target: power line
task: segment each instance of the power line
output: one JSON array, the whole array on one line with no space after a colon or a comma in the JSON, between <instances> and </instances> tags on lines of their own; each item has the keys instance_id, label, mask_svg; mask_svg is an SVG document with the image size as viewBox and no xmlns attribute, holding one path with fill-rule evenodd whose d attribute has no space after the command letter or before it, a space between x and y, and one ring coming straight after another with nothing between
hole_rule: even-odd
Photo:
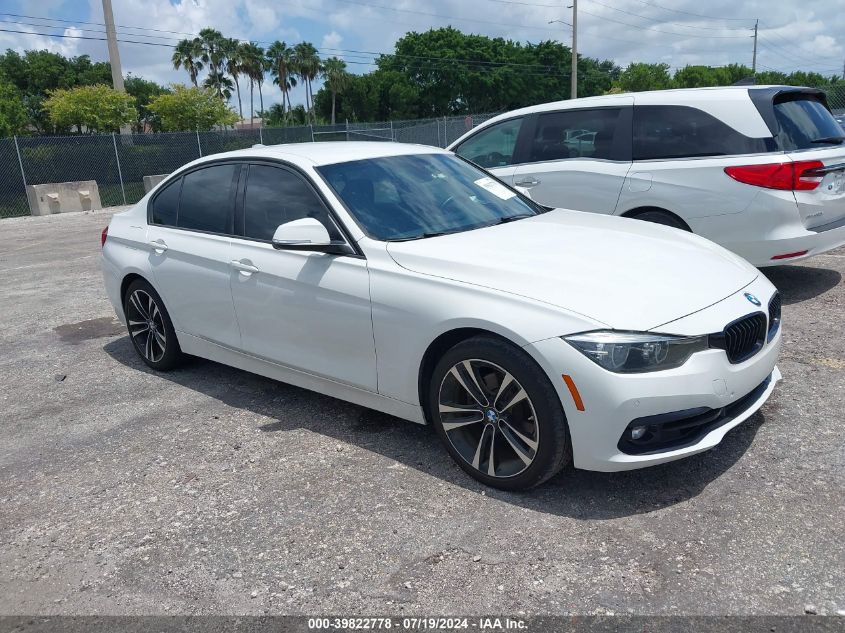
<instances>
[{"instance_id":1,"label":"power line","mask_svg":"<svg viewBox=\"0 0 845 633\"><path fill-rule=\"evenodd\" d=\"M605 16L581 10L581 12L601 19L625 25L633 28L682 37L690 37L712 39L736 39L749 37L747 35L739 36L698 35L687 33L679 33L657 29L652 27L633 24Z\"/></svg>"},{"instance_id":2,"label":"power line","mask_svg":"<svg viewBox=\"0 0 845 633\"><path fill-rule=\"evenodd\" d=\"M593 3L614 11L635 17L641 19L653 22L659 25L664 24L676 26L684 28L691 28L704 30L723 31L734 31L737 29L731 29L724 27L711 27L686 24L678 22L661 22L660 20L617 8L599 1L600 0L589 0Z\"/></svg>"},{"instance_id":3,"label":"power line","mask_svg":"<svg viewBox=\"0 0 845 633\"><path fill-rule=\"evenodd\" d=\"M634 0L644 5L653 7L680 14L688 15L701 18L717 21L751 21L756 18L731 18L710 16L689 12L668 7L644 0Z\"/></svg>"}]
</instances>

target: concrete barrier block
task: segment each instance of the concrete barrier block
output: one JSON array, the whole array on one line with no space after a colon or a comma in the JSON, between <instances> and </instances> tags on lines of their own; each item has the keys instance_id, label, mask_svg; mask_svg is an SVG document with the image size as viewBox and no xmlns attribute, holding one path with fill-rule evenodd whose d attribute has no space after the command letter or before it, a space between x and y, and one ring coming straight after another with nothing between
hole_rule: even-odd
<instances>
[{"instance_id":1,"label":"concrete barrier block","mask_svg":"<svg viewBox=\"0 0 845 633\"><path fill-rule=\"evenodd\" d=\"M162 174L160 175L151 175L143 176L143 181L145 193L148 193L165 178L170 174Z\"/></svg>"},{"instance_id":2,"label":"concrete barrier block","mask_svg":"<svg viewBox=\"0 0 845 633\"><path fill-rule=\"evenodd\" d=\"M53 183L34 185L27 185L26 190L31 215L36 216L77 211L88 211L102 208L98 187L96 181L79 181L75 182Z\"/></svg>"}]
</instances>

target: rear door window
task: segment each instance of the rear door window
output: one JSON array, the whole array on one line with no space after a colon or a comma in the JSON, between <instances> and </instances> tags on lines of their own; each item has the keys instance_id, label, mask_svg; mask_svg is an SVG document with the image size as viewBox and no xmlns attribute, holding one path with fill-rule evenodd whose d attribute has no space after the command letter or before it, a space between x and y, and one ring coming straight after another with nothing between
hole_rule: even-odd
<instances>
[{"instance_id":1,"label":"rear door window","mask_svg":"<svg viewBox=\"0 0 845 633\"><path fill-rule=\"evenodd\" d=\"M507 166L512 164L518 138L523 119L520 117L495 124L479 132L462 143L455 150L457 154L482 167L491 168Z\"/></svg>"},{"instance_id":2,"label":"rear door window","mask_svg":"<svg viewBox=\"0 0 845 633\"><path fill-rule=\"evenodd\" d=\"M818 100L807 95L797 95L793 97L789 95L785 98L777 99L774 103L775 117L778 123L779 131L778 140L783 150L787 151L814 148L819 149L825 147L825 143L818 141L822 139L829 139L843 136L843 130L838 124L828 109Z\"/></svg>"},{"instance_id":3,"label":"rear door window","mask_svg":"<svg viewBox=\"0 0 845 633\"><path fill-rule=\"evenodd\" d=\"M624 158L615 156L614 141L621 112L621 108L603 108L590 110L569 110L539 115L536 126L529 156L529 162L539 162L573 158L590 158L615 160Z\"/></svg>"},{"instance_id":4,"label":"rear door window","mask_svg":"<svg viewBox=\"0 0 845 633\"><path fill-rule=\"evenodd\" d=\"M772 150L771 139L747 137L708 113L690 106L635 106L633 122L633 148L634 160L666 159L733 155L765 152Z\"/></svg>"},{"instance_id":5,"label":"rear door window","mask_svg":"<svg viewBox=\"0 0 845 633\"><path fill-rule=\"evenodd\" d=\"M234 192L237 184L237 176L241 165L230 163L211 166L190 172L184 176L177 221L177 226L181 228L223 234L232 234L233 225Z\"/></svg>"}]
</instances>

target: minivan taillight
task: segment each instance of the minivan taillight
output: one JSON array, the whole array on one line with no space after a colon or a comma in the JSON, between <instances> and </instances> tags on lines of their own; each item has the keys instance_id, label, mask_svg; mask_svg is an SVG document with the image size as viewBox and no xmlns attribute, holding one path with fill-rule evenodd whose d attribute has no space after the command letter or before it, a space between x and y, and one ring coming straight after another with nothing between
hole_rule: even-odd
<instances>
[{"instance_id":1,"label":"minivan taillight","mask_svg":"<svg viewBox=\"0 0 845 633\"><path fill-rule=\"evenodd\" d=\"M764 164L729 167L724 168L725 173L738 182L766 188L782 190L814 190L821 182L824 176L812 174L813 170L823 168L824 164L817 160L807 160L782 163Z\"/></svg>"},{"instance_id":2,"label":"minivan taillight","mask_svg":"<svg viewBox=\"0 0 845 633\"><path fill-rule=\"evenodd\" d=\"M102 230L101 237L101 249L105 245L107 237L108 231L108 226Z\"/></svg>"}]
</instances>

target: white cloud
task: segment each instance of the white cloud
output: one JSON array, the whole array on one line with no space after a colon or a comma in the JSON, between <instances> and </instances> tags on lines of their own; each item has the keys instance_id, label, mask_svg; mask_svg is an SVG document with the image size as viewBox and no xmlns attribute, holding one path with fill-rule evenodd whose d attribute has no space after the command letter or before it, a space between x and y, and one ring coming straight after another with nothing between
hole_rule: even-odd
<instances>
[{"instance_id":1,"label":"white cloud","mask_svg":"<svg viewBox=\"0 0 845 633\"><path fill-rule=\"evenodd\" d=\"M336 49L339 49L343 41L343 37L338 33L333 30L331 32L324 35L321 42L320 47L321 50L327 51L327 56L334 56L343 57Z\"/></svg>"}]
</instances>

